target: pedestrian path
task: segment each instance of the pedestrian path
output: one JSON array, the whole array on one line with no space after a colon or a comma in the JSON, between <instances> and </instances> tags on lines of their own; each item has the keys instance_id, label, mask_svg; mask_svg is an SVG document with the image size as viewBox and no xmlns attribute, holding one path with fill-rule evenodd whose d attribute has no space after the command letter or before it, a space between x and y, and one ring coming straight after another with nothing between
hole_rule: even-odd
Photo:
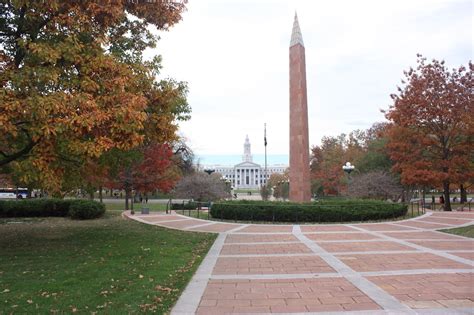
<instances>
[{"instance_id":1,"label":"pedestrian path","mask_svg":"<svg viewBox=\"0 0 474 315\"><path fill-rule=\"evenodd\" d=\"M196 219L176 214L134 215L124 212L125 216L144 223L175 229L219 233L218 237L191 281L173 309L172 314L286 313L355 314L474 314L474 241L468 238L443 233L436 230L474 224L474 212L429 212L422 216L408 220L379 223L311 225L277 225L225 223Z\"/></svg>"}]
</instances>

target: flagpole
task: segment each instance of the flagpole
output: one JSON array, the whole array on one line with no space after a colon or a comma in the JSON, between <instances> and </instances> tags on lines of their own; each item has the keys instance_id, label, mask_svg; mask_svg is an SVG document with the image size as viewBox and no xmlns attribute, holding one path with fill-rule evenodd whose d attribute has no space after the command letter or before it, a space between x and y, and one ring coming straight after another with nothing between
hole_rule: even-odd
<instances>
[{"instance_id":1,"label":"flagpole","mask_svg":"<svg viewBox=\"0 0 474 315\"><path fill-rule=\"evenodd\" d=\"M266 128L266 123L264 123L264 137L265 153L265 183L265 187L267 184L267 153L267 145Z\"/></svg>"}]
</instances>

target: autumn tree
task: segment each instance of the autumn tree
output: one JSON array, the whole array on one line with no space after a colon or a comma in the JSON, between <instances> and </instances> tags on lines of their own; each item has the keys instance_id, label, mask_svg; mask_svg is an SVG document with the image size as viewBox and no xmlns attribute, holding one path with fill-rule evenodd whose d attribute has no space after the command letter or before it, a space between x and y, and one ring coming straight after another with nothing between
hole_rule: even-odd
<instances>
[{"instance_id":1,"label":"autumn tree","mask_svg":"<svg viewBox=\"0 0 474 315\"><path fill-rule=\"evenodd\" d=\"M177 184L173 191L174 197L181 198L192 199L201 202L213 201L230 197L230 193L227 189L226 183L222 180L220 176L213 176L213 174L209 175L203 172L196 172L196 173L183 177Z\"/></svg>"},{"instance_id":2,"label":"autumn tree","mask_svg":"<svg viewBox=\"0 0 474 315\"><path fill-rule=\"evenodd\" d=\"M268 186L272 188L273 188L273 195L276 199L281 198L285 200L288 199L289 195L289 170L287 169L284 173L280 174L280 173L272 173L268 181Z\"/></svg>"},{"instance_id":3,"label":"autumn tree","mask_svg":"<svg viewBox=\"0 0 474 315\"><path fill-rule=\"evenodd\" d=\"M107 179L106 186L111 188L125 190L125 209L129 210L129 199L133 197L132 192L144 194L158 190L166 193L172 190L180 177L179 169L174 160L173 152L170 146L166 144L153 144L143 148L143 151L137 150L132 150L124 152L113 150L104 155L107 165L108 173L103 177Z\"/></svg>"},{"instance_id":4,"label":"autumn tree","mask_svg":"<svg viewBox=\"0 0 474 315\"><path fill-rule=\"evenodd\" d=\"M389 173L393 165L386 146L387 140L385 134L387 126L387 123L375 123L368 129L364 133L363 137L364 139L363 154L354 162L357 166L357 170L361 173L365 173L373 171L382 171Z\"/></svg>"},{"instance_id":5,"label":"autumn tree","mask_svg":"<svg viewBox=\"0 0 474 315\"><path fill-rule=\"evenodd\" d=\"M463 183L474 176L474 159L473 146L474 122L472 114L474 110L472 93L473 89L473 63L469 63L468 67L462 66L456 69L449 70L443 61L433 60L427 63L427 59L418 54L417 67L406 72L402 87L398 88L397 94L392 94L393 104L385 114L390 123L387 133L390 156L395 163L394 170L400 172L402 183L429 186L443 186L446 211L451 211L450 198L450 190L453 183L459 184Z\"/></svg>"},{"instance_id":6,"label":"autumn tree","mask_svg":"<svg viewBox=\"0 0 474 315\"><path fill-rule=\"evenodd\" d=\"M349 161L356 167L354 175L359 175L374 171L382 171L389 173L393 164L390 158L386 147L387 139L385 134L387 123L374 123L371 127L365 130L355 130L346 135L345 133L335 137L326 136L322 138L321 145L312 147L311 163L312 193L319 195L339 195L346 192L348 181L347 177L342 169L342 165Z\"/></svg>"},{"instance_id":7,"label":"autumn tree","mask_svg":"<svg viewBox=\"0 0 474 315\"><path fill-rule=\"evenodd\" d=\"M395 176L387 172L380 170L376 171L371 171L354 176L351 180L348 186L347 193L348 196L359 198L381 199L385 200L387 199L398 200L402 196L403 188Z\"/></svg>"},{"instance_id":8,"label":"autumn tree","mask_svg":"<svg viewBox=\"0 0 474 315\"><path fill-rule=\"evenodd\" d=\"M341 141L341 137L337 138L333 137L323 137L321 146L316 146L312 148L312 155L311 164L312 178L313 180L318 179L321 184L321 188L325 195L338 195L341 189L343 173L341 173L340 167L345 162L343 156L344 149Z\"/></svg>"},{"instance_id":9,"label":"autumn tree","mask_svg":"<svg viewBox=\"0 0 474 315\"><path fill-rule=\"evenodd\" d=\"M345 189L345 178L341 168L344 163L350 161L354 164L354 160L357 155L356 148L359 147L353 137L348 137L344 133L336 137L323 137L321 145L312 148L311 169L313 184L313 194L320 190L326 195L340 195ZM320 187L314 186L316 180L320 183Z\"/></svg>"},{"instance_id":10,"label":"autumn tree","mask_svg":"<svg viewBox=\"0 0 474 315\"><path fill-rule=\"evenodd\" d=\"M195 156L193 151L186 142L184 138L180 138L174 142L172 147L175 164L179 168L182 175L189 175L195 173L195 167L194 162Z\"/></svg>"},{"instance_id":11,"label":"autumn tree","mask_svg":"<svg viewBox=\"0 0 474 315\"><path fill-rule=\"evenodd\" d=\"M17 174L22 174L21 182L28 183L34 182L52 190L60 190L69 167L79 169L87 165L89 160L97 160L103 153L113 149L126 151L140 145L162 144L175 139L176 121L189 118L189 108L185 99L187 88L185 84L171 79L155 81L161 66L159 57L144 61L143 51L156 45L157 38L150 30L150 26L165 31L180 20L186 2L157 1L149 2L120 0L114 1L77 0L23 1L6 0L0 3L0 135L0 167L7 167Z\"/></svg>"},{"instance_id":12,"label":"autumn tree","mask_svg":"<svg viewBox=\"0 0 474 315\"><path fill-rule=\"evenodd\" d=\"M290 180L289 179L289 169L286 169L284 173L275 173L271 174L268 180L268 184L270 187L274 187L278 185L279 183Z\"/></svg>"}]
</instances>

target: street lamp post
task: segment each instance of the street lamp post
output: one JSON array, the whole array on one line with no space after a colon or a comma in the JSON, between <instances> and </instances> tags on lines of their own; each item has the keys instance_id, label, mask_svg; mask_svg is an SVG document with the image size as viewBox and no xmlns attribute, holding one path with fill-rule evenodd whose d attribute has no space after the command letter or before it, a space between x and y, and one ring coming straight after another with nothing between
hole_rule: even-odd
<instances>
[{"instance_id":1,"label":"street lamp post","mask_svg":"<svg viewBox=\"0 0 474 315\"><path fill-rule=\"evenodd\" d=\"M349 181L350 179L350 175L351 173L355 168L356 167L349 162L346 162L345 165L342 166L343 171L347 173L348 175Z\"/></svg>"},{"instance_id":2,"label":"street lamp post","mask_svg":"<svg viewBox=\"0 0 474 315\"><path fill-rule=\"evenodd\" d=\"M204 172L208 174L209 175L210 175L215 172L215 170L209 169L205 169Z\"/></svg>"}]
</instances>

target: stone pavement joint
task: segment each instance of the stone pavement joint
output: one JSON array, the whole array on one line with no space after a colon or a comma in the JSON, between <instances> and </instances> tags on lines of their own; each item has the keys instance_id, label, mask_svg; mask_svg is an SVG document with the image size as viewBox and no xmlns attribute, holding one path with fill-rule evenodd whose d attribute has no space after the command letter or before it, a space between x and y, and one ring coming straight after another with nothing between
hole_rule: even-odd
<instances>
[{"instance_id":1,"label":"stone pavement joint","mask_svg":"<svg viewBox=\"0 0 474 315\"><path fill-rule=\"evenodd\" d=\"M466 259L438 250L436 250L410 242L385 235L384 234L372 231L367 232L379 237L388 240L417 249L422 251L453 260L460 263L466 264L472 267L474 267L473 261ZM351 226L360 230L363 231L365 230L354 225Z\"/></svg>"},{"instance_id":2,"label":"stone pavement joint","mask_svg":"<svg viewBox=\"0 0 474 315\"><path fill-rule=\"evenodd\" d=\"M474 224L474 213L461 212L443 213L428 212L420 217L407 220L376 223L347 224L269 225L231 223L196 219L173 213L169 215L131 215L124 211L123 216L147 224L186 231L219 233L218 237L173 309L172 314L202 314L253 313L264 314L281 313L294 314L363 315L412 314L430 315L453 314L474 314L474 240L461 236L443 233L437 230Z\"/></svg>"},{"instance_id":3,"label":"stone pavement joint","mask_svg":"<svg viewBox=\"0 0 474 315\"><path fill-rule=\"evenodd\" d=\"M191 281L187 286L177 303L173 308L172 313L177 314L194 314L201 299L203 293L206 287L219 254L226 238L226 234L222 233L217 238L199 267Z\"/></svg>"},{"instance_id":4,"label":"stone pavement joint","mask_svg":"<svg viewBox=\"0 0 474 315\"><path fill-rule=\"evenodd\" d=\"M202 224L200 224L186 227L186 228L183 229L185 230L194 229L208 226L216 224L215 222L210 222Z\"/></svg>"},{"instance_id":5,"label":"stone pavement joint","mask_svg":"<svg viewBox=\"0 0 474 315\"><path fill-rule=\"evenodd\" d=\"M293 229L293 234L314 252L320 254L323 259L334 269L338 272L343 274L345 278L351 282L355 286L378 304L383 307L383 309L391 311L402 311L408 314L413 313L412 310L401 303L396 299L353 270L340 260L309 239L303 234L302 234L300 226L295 225Z\"/></svg>"}]
</instances>

